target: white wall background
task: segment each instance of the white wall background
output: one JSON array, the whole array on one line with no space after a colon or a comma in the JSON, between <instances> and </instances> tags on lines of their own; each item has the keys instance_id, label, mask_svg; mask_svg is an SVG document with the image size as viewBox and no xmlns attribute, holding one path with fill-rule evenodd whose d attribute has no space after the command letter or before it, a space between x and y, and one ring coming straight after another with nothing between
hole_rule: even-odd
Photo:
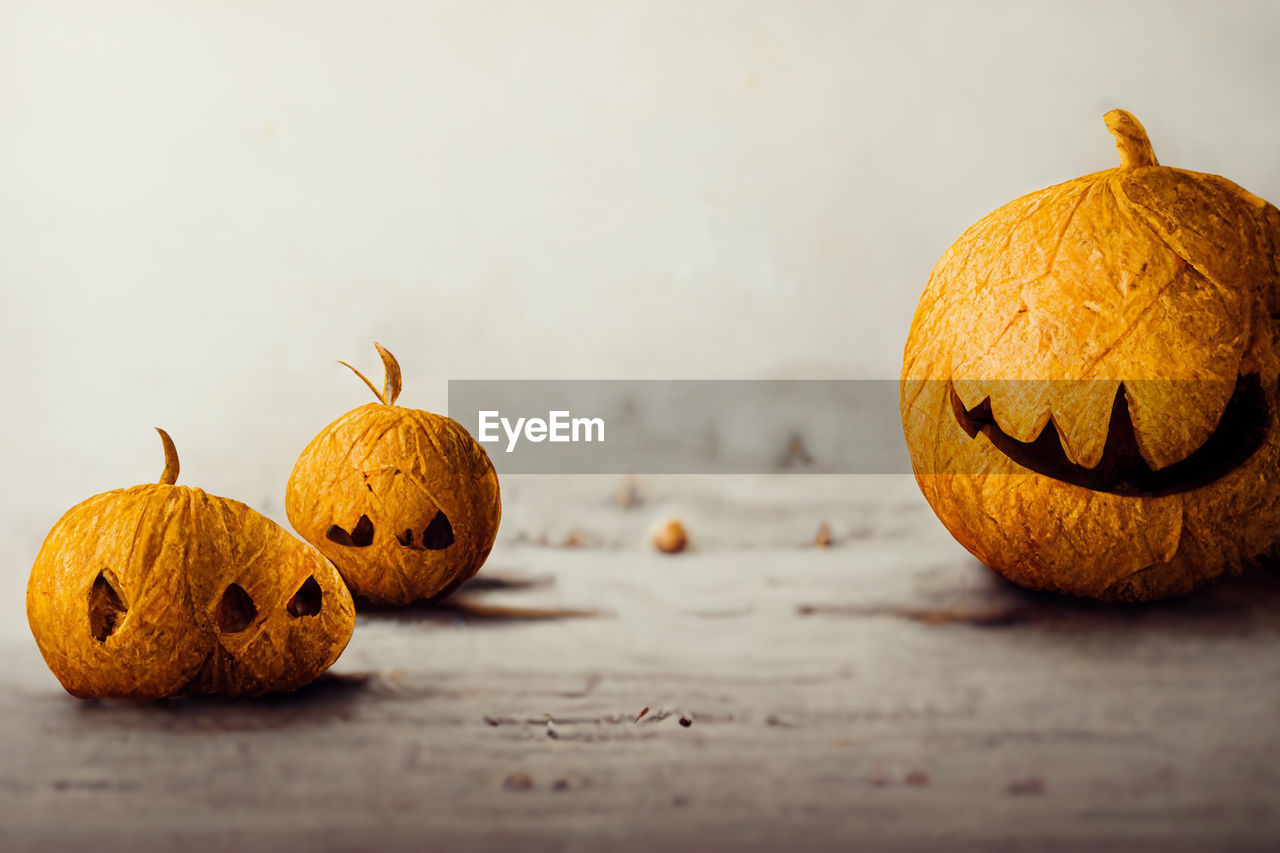
<instances>
[{"instance_id":1,"label":"white wall background","mask_svg":"<svg viewBox=\"0 0 1280 853\"><path fill-rule=\"evenodd\" d=\"M1280 15L1272 2L877 2L616 0L612 2L206 2L0 2L0 353L4 366L0 581L16 601L40 539L64 509L95 492L155 479L162 462L153 424L172 432L184 459L183 482L240 498L280 518L284 482L300 447L325 423L370 396L334 359L375 369L374 338L396 351L405 367L407 405L443 408L448 378L618 378L895 377L913 306L935 259L968 223L1017 195L1117 162L1101 114L1122 105L1144 120L1163 162L1225 174L1262 196L1280 200Z\"/></svg>"}]
</instances>

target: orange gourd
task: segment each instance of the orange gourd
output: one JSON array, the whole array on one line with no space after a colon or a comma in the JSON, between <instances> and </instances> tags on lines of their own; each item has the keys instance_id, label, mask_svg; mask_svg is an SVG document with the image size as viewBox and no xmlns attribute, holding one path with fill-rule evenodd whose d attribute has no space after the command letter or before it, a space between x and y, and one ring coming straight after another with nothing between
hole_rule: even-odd
<instances>
[{"instance_id":1,"label":"orange gourd","mask_svg":"<svg viewBox=\"0 0 1280 853\"><path fill-rule=\"evenodd\" d=\"M919 303L905 347L900 411L917 481L935 512L960 543L1001 575L1024 586L1108 599L1143 600L1184 593L1273 549L1280 535L1280 435L1277 431L1277 317L1280 313L1280 211L1225 178L1159 165L1144 129L1130 114L1116 109L1105 116L1120 155L1120 165L1027 195L997 210L970 228L940 258Z\"/></svg>"}]
</instances>

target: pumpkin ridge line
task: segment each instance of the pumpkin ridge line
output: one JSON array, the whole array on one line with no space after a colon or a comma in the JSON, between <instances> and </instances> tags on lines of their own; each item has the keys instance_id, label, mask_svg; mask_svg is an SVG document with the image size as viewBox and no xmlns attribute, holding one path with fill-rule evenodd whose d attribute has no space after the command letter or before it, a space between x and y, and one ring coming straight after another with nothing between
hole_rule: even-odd
<instances>
[{"instance_id":1,"label":"pumpkin ridge line","mask_svg":"<svg viewBox=\"0 0 1280 853\"><path fill-rule=\"evenodd\" d=\"M337 482L341 475L336 470L338 466L334 465L320 466L319 459L323 456L328 456L331 448L338 445L337 437L341 435L344 428L348 426L348 422L357 420L357 413L362 413L369 404L363 404L338 417L315 437L302 454L307 457L309 470L323 473L327 487L331 489ZM353 458L355 446L368 430L367 426L362 429L356 441L347 443L345 451L339 454L347 465L353 466L357 464Z\"/></svg>"},{"instance_id":2,"label":"pumpkin ridge line","mask_svg":"<svg viewBox=\"0 0 1280 853\"><path fill-rule=\"evenodd\" d=\"M352 446L353 452L357 443L365 448L365 452L356 467L363 472L366 464L384 438L397 428L397 419L398 413L392 413L393 417L388 417L380 424L382 431L370 441L369 437L372 433L372 429L367 427Z\"/></svg>"},{"instance_id":3,"label":"pumpkin ridge line","mask_svg":"<svg viewBox=\"0 0 1280 853\"><path fill-rule=\"evenodd\" d=\"M1135 223L1149 233L1161 245L1184 264L1193 269L1203 278L1211 284L1221 304L1226 305L1221 295L1232 291L1202 266L1193 262L1172 246L1169 242L1154 226L1158 219L1156 213L1145 205L1130 198L1118 180L1109 187L1119 206L1127 212ZM1209 241L1206 235L1187 226L1180 225L1181 230L1185 230Z\"/></svg>"},{"instance_id":4,"label":"pumpkin ridge line","mask_svg":"<svg viewBox=\"0 0 1280 853\"><path fill-rule=\"evenodd\" d=\"M256 574L258 573L249 571L262 557L266 551L268 546L268 540L264 537L252 555L247 557L242 556L235 560L236 564L241 567L245 574ZM271 561L268 571L279 581L283 578L279 569L280 562L276 561Z\"/></svg>"},{"instance_id":5,"label":"pumpkin ridge line","mask_svg":"<svg viewBox=\"0 0 1280 853\"><path fill-rule=\"evenodd\" d=\"M425 421L427 420L419 410L413 410L418 413L417 418L420 430L420 434L415 436L415 440L419 442L418 446L420 455L422 456L420 442L421 433L425 433L429 442L432 446L441 461L447 462L448 458L433 432Z\"/></svg>"},{"instance_id":6,"label":"pumpkin ridge line","mask_svg":"<svg viewBox=\"0 0 1280 853\"><path fill-rule=\"evenodd\" d=\"M1093 190L1096 184L1096 177L1107 173L1097 173L1093 175L1063 183L1040 192L1030 211L1010 223L1002 223L1003 240L1000 252L1009 252L1016 227L1038 214L1048 202L1049 195L1055 190L1063 189L1074 183L1081 183L1078 196L1072 203L1053 245L1053 249L1042 270L1036 273L1032 278L1021 281L1018 293L1022 305L1027 304L1024 294L1025 288L1030 284L1051 276L1059 251L1074 218ZM961 365L989 356L996 348L1000 340L1016 320L1019 311L1015 311L1006 325L996 338L985 343L981 351L966 359ZM979 283L973 288L973 292L983 291L990 285L994 270L993 266L988 264ZM1005 281L1012 281L1008 279L996 283L996 288ZM956 366L953 362L950 369L955 372ZM968 266L968 255L964 265ZM956 300L950 299L949 304Z\"/></svg>"},{"instance_id":7,"label":"pumpkin ridge line","mask_svg":"<svg viewBox=\"0 0 1280 853\"><path fill-rule=\"evenodd\" d=\"M228 558L234 554L233 538L227 520L227 514L233 501L224 498L220 505L209 501L208 509L200 515L213 515L221 537L221 542L227 543ZM215 610L220 594L227 584L226 567L233 560L225 559L221 561L223 570L215 576L206 576L214 596L210 602ZM217 637L216 622L206 608L201 607L198 611L204 622L204 627L212 636ZM193 612L197 611L194 591L192 584L193 579L191 571L186 574ZM210 542L215 538L206 534L200 541ZM195 521L194 507L191 507L191 513L193 526Z\"/></svg>"},{"instance_id":8,"label":"pumpkin ridge line","mask_svg":"<svg viewBox=\"0 0 1280 853\"><path fill-rule=\"evenodd\" d=\"M1079 210L1093 193L1097 184L1096 180L1088 182L1066 215L1064 223L1059 231L1045 265L1044 275L1048 275L1053 272L1061 247L1070 228Z\"/></svg>"}]
</instances>

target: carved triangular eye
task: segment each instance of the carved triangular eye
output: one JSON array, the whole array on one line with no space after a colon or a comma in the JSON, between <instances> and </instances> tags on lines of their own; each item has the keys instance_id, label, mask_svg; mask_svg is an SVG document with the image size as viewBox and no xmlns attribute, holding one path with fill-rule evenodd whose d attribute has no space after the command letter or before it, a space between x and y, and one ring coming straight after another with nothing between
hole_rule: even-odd
<instances>
[{"instance_id":1,"label":"carved triangular eye","mask_svg":"<svg viewBox=\"0 0 1280 853\"><path fill-rule=\"evenodd\" d=\"M438 511L423 533L422 543L425 548L431 550L441 550L453 544L454 536L452 528L448 518L442 511Z\"/></svg>"},{"instance_id":2,"label":"carved triangular eye","mask_svg":"<svg viewBox=\"0 0 1280 853\"><path fill-rule=\"evenodd\" d=\"M91 635L99 642L104 642L116 630L128 609L118 589L118 581L108 569L104 569L99 572L90 589L88 599L88 614Z\"/></svg>"},{"instance_id":3,"label":"carved triangular eye","mask_svg":"<svg viewBox=\"0 0 1280 853\"><path fill-rule=\"evenodd\" d=\"M302 585L287 604L287 611L292 617L313 616L320 612L323 600L322 590L314 576L310 576Z\"/></svg>"},{"instance_id":4,"label":"carved triangular eye","mask_svg":"<svg viewBox=\"0 0 1280 853\"><path fill-rule=\"evenodd\" d=\"M257 614L257 609L248 593L238 584L232 583L225 590L217 608L215 619L221 633L236 633L244 630L250 626Z\"/></svg>"},{"instance_id":5,"label":"carved triangular eye","mask_svg":"<svg viewBox=\"0 0 1280 853\"><path fill-rule=\"evenodd\" d=\"M326 532L326 538L339 544L350 547L366 547L372 544L375 530L373 524L366 514L362 514L353 530L349 533L339 525L331 525Z\"/></svg>"}]
</instances>

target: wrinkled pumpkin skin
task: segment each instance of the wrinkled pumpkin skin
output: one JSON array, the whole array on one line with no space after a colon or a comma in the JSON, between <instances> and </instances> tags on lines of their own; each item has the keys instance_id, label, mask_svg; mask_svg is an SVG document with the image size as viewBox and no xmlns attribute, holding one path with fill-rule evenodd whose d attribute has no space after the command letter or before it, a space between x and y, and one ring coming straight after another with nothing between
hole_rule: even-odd
<instances>
[{"instance_id":1,"label":"wrinkled pumpkin skin","mask_svg":"<svg viewBox=\"0 0 1280 853\"><path fill-rule=\"evenodd\" d=\"M355 607L338 573L319 552L241 502L210 495L201 490L159 482L100 494L74 506L52 527L36 559L27 587L28 622L44 659L68 692L80 697L146 700L185 695L252 696L274 691L292 691L310 682L337 659L353 632Z\"/></svg>"},{"instance_id":2,"label":"wrinkled pumpkin skin","mask_svg":"<svg viewBox=\"0 0 1280 853\"><path fill-rule=\"evenodd\" d=\"M293 528L334 563L354 594L375 604L397 605L444 596L475 574L489 555L502 517L498 477L484 449L460 425L448 417L393 404L399 392L399 368L390 354L380 347L388 377L380 402L357 407L324 428L301 453L287 485L286 511ZM367 535L362 538L357 531L364 525Z\"/></svg>"},{"instance_id":3,"label":"wrinkled pumpkin skin","mask_svg":"<svg viewBox=\"0 0 1280 853\"><path fill-rule=\"evenodd\" d=\"M1278 359L1276 315L1280 315L1280 211L1222 177L1158 166L1140 123L1121 110L1107 115L1123 165L1030 194L999 209L968 229L937 263L917 309L905 349L900 401L903 424L918 483L937 515L960 543L1003 577L1027 587L1114 600L1148 600L1185 593L1274 549L1280 532L1280 431L1276 424ZM1122 385L1140 457L1158 471L1193 454L1215 431L1240 376L1257 376L1266 400L1266 436L1251 456L1214 481L1170 494L1126 495L1097 491L1028 470L1005 455L982 431L971 439L953 410L952 389L967 410L988 401L997 428L1019 442L1032 442L1045 429L1055 429L1069 462L1092 469L1102 459L1113 401Z\"/></svg>"}]
</instances>

